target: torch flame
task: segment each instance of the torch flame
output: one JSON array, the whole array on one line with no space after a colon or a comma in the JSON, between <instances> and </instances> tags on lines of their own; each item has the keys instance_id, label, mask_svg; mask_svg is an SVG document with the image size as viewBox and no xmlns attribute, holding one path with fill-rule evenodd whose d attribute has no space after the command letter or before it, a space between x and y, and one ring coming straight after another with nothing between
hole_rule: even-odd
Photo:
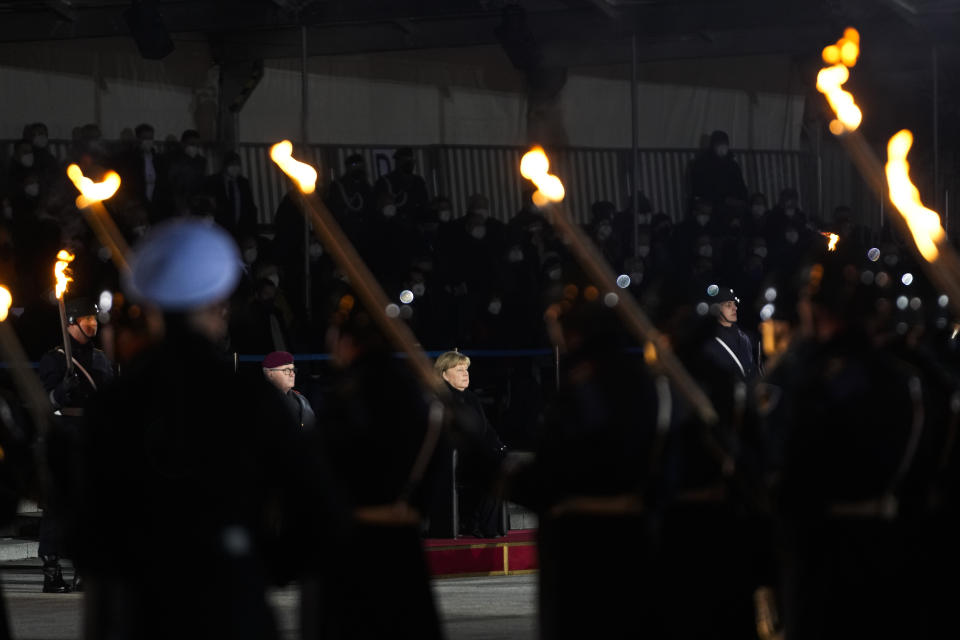
<instances>
[{"instance_id":1,"label":"torch flame","mask_svg":"<svg viewBox=\"0 0 960 640\"><path fill-rule=\"evenodd\" d=\"M103 181L97 183L84 176L79 166L75 164L70 164L67 169L67 174L75 186L82 194L76 198L76 206L81 209L88 207L98 202L108 199L114 195L119 188L121 180L119 175L113 171L108 172L105 176Z\"/></svg>"},{"instance_id":2,"label":"torch flame","mask_svg":"<svg viewBox=\"0 0 960 640\"><path fill-rule=\"evenodd\" d=\"M888 158L885 170L891 201L903 216L913 236L914 241L923 258L929 262L935 261L939 256L937 245L944 241L945 233L940 223L940 217L936 212L924 207L920 199L919 191L909 178L909 164L906 158L913 142L913 134L908 130L901 130L891 138L888 144Z\"/></svg>"},{"instance_id":3,"label":"torch flame","mask_svg":"<svg viewBox=\"0 0 960 640\"><path fill-rule=\"evenodd\" d=\"M4 286L0 285L0 323L6 320L8 316L9 310L12 304L12 296L9 290Z\"/></svg>"},{"instance_id":4,"label":"torch flame","mask_svg":"<svg viewBox=\"0 0 960 640\"><path fill-rule=\"evenodd\" d=\"M817 89L824 94L837 117L830 125L830 131L836 135L857 129L862 121L862 114L851 93L843 89L842 85L849 79L849 68L855 66L858 58L860 37L856 29L847 28L843 36L837 43L824 48L822 55L824 62L831 65L820 70L817 79Z\"/></svg>"},{"instance_id":5,"label":"torch flame","mask_svg":"<svg viewBox=\"0 0 960 640\"><path fill-rule=\"evenodd\" d=\"M67 288L67 283L74 281L67 272L67 268L70 262L76 257L65 250L60 250L57 255L57 261L55 265L54 271L56 282L55 293L56 299L61 299Z\"/></svg>"},{"instance_id":6,"label":"torch flame","mask_svg":"<svg viewBox=\"0 0 960 640\"><path fill-rule=\"evenodd\" d=\"M548 173L549 169L549 160L541 146L535 146L522 157L520 165L521 175L535 184L538 189L533 196L533 203L541 207L550 202L561 202L565 196L565 189L560 179L556 176Z\"/></svg>"},{"instance_id":7,"label":"torch flame","mask_svg":"<svg viewBox=\"0 0 960 640\"><path fill-rule=\"evenodd\" d=\"M840 238L838 234L827 232L820 232L822 236L828 239L828 245L827 247L828 251L835 251L838 242Z\"/></svg>"},{"instance_id":8,"label":"torch flame","mask_svg":"<svg viewBox=\"0 0 960 640\"><path fill-rule=\"evenodd\" d=\"M281 169L285 174L296 182L302 193L309 194L315 191L318 173L311 165L295 160L292 156L293 145L290 141L284 140L272 146L270 152L270 157Z\"/></svg>"}]
</instances>

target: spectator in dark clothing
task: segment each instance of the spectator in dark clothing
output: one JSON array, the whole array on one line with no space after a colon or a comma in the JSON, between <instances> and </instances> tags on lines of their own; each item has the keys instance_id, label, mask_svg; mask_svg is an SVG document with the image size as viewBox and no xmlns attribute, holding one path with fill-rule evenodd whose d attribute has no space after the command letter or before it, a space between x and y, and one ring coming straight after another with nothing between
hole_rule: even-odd
<instances>
[{"instance_id":1,"label":"spectator in dark clothing","mask_svg":"<svg viewBox=\"0 0 960 640\"><path fill-rule=\"evenodd\" d=\"M280 393L295 423L304 429L313 429L316 425L316 419L314 411L308 400L298 391L294 389L296 372L293 355L285 351L275 351L266 355L261 364L266 378Z\"/></svg>"},{"instance_id":2,"label":"spectator in dark clothing","mask_svg":"<svg viewBox=\"0 0 960 640\"><path fill-rule=\"evenodd\" d=\"M257 209L254 203L250 181L241 174L241 163L239 154L231 152L224 156L221 172L209 177L206 182L206 192L214 198L215 203L214 220L230 233L238 242L247 237L256 233L257 221Z\"/></svg>"},{"instance_id":3,"label":"spectator in dark clothing","mask_svg":"<svg viewBox=\"0 0 960 640\"><path fill-rule=\"evenodd\" d=\"M23 184L25 177L29 174L37 175L37 170L35 167L35 156L31 142L28 140L20 140L15 143L12 156L9 163L7 181L8 185L18 185Z\"/></svg>"},{"instance_id":4,"label":"spectator in dark clothing","mask_svg":"<svg viewBox=\"0 0 960 640\"><path fill-rule=\"evenodd\" d=\"M391 197L400 216L411 217L415 215L428 204L428 196L426 184L422 177L414 173L416 169L416 161L412 148L404 147L396 150L393 157L395 165L393 171L382 177L376 182L376 190L378 194L386 194Z\"/></svg>"},{"instance_id":5,"label":"spectator in dark clothing","mask_svg":"<svg viewBox=\"0 0 960 640\"><path fill-rule=\"evenodd\" d=\"M201 154L200 139L199 133L194 130L185 130L181 136L180 143L169 152L164 160L167 168L167 177L174 214L179 215L187 212L191 212L190 201L193 196L201 192L206 177L207 161L206 157Z\"/></svg>"},{"instance_id":6,"label":"spectator in dark clothing","mask_svg":"<svg viewBox=\"0 0 960 640\"><path fill-rule=\"evenodd\" d=\"M168 217L167 209L169 202L166 182L167 172L163 159L155 148L154 130L151 125L145 123L137 126L135 130L136 138L120 160L121 186L124 195L131 200L145 205L152 223Z\"/></svg>"},{"instance_id":7,"label":"spectator in dark clothing","mask_svg":"<svg viewBox=\"0 0 960 640\"><path fill-rule=\"evenodd\" d=\"M30 141L33 149L34 159L34 166L40 179L42 190L46 190L57 179L61 165L60 161L51 154L48 147L49 141L47 126L42 121L28 125L25 129L24 139Z\"/></svg>"},{"instance_id":8,"label":"spectator in dark clothing","mask_svg":"<svg viewBox=\"0 0 960 640\"><path fill-rule=\"evenodd\" d=\"M362 154L352 154L345 159L346 170L340 178L330 183L324 198L325 203L353 243L360 248L363 243L361 239L365 232L365 225L376 205L373 188L369 181L366 164Z\"/></svg>"},{"instance_id":9,"label":"spectator in dark clothing","mask_svg":"<svg viewBox=\"0 0 960 640\"><path fill-rule=\"evenodd\" d=\"M729 150L729 138L725 131L714 131L711 135L709 148L703 151L693 162L691 168L691 177L692 197L703 198L712 204L715 214L721 218L734 211L740 211L746 207L748 194L740 167Z\"/></svg>"}]
</instances>

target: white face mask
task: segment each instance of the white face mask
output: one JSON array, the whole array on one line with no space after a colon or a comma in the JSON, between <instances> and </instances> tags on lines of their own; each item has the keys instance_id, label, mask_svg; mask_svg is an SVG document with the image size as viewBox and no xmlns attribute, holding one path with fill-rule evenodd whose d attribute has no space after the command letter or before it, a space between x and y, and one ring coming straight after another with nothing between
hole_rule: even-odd
<instances>
[{"instance_id":1,"label":"white face mask","mask_svg":"<svg viewBox=\"0 0 960 640\"><path fill-rule=\"evenodd\" d=\"M717 156L721 157L725 157L728 153L728 145L720 144L715 147L715 152Z\"/></svg>"},{"instance_id":2,"label":"white face mask","mask_svg":"<svg viewBox=\"0 0 960 640\"><path fill-rule=\"evenodd\" d=\"M25 194L31 197L37 197L39 194L39 190L40 188L38 183L32 183L25 186L24 189Z\"/></svg>"},{"instance_id":3,"label":"white face mask","mask_svg":"<svg viewBox=\"0 0 960 640\"><path fill-rule=\"evenodd\" d=\"M631 283L635 285L642 282L644 276L644 272L640 271L636 271L629 274L630 275Z\"/></svg>"},{"instance_id":4,"label":"white face mask","mask_svg":"<svg viewBox=\"0 0 960 640\"><path fill-rule=\"evenodd\" d=\"M710 245L704 245L699 248L699 255L703 257L708 258L712 257L713 253L712 246Z\"/></svg>"},{"instance_id":5,"label":"white face mask","mask_svg":"<svg viewBox=\"0 0 960 640\"><path fill-rule=\"evenodd\" d=\"M34 153L26 153L21 156L20 160L20 164L24 167L32 167L34 163Z\"/></svg>"},{"instance_id":6,"label":"white face mask","mask_svg":"<svg viewBox=\"0 0 960 640\"><path fill-rule=\"evenodd\" d=\"M766 209L764 205L760 204L754 204L751 208L752 213L755 217L759 217L764 214Z\"/></svg>"},{"instance_id":7,"label":"white face mask","mask_svg":"<svg viewBox=\"0 0 960 640\"><path fill-rule=\"evenodd\" d=\"M154 147L154 141L151 139L145 139L140 141L140 146L143 152L151 152Z\"/></svg>"},{"instance_id":8,"label":"white face mask","mask_svg":"<svg viewBox=\"0 0 960 640\"><path fill-rule=\"evenodd\" d=\"M240 167L236 165L230 165L227 170L227 174L232 178L236 178L240 173Z\"/></svg>"},{"instance_id":9,"label":"white face mask","mask_svg":"<svg viewBox=\"0 0 960 640\"><path fill-rule=\"evenodd\" d=\"M548 274L549 279L555 281L560 279L562 275L562 272L560 268L554 268L549 271Z\"/></svg>"},{"instance_id":10,"label":"white face mask","mask_svg":"<svg viewBox=\"0 0 960 640\"><path fill-rule=\"evenodd\" d=\"M425 293L426 288L425 283L421 282L417 282L411 286L411 290L415 297L422 297Z\"/></svg>"},{"instance_id":11,"label":"white face mask","mask_svg":"<svg viewBox=\"0 0 960 640\"><path fill-rule=\"evenodd\" d=\"M650 215L648 214L639 214L638 217L638 224L643 225L648 225L650 221Z\"/></svg>"},{"instance_id":12,"label":"white face mask","mask_svg":"<svg viewBox=\"0 0 960 640\"><path fill-rule=\"evenodd\" d=\"M501 300L498 298L493 298L490 302L488 306L488 310L490 314L494 315L498 315L501 310L502 306Z\"/></svg>"},{"instance_id":13,"label":"white face mask","mask_svg":"<svg viewBox=\"0 0 960 640\"><path fill-rule=\"evenodd\" d=\"M697 223L701 226L705 226L708 224L710 217L706 214L698 214L696 217Z\"/></svg>"},{"instance_id":14,"label":"white face mask","mask_svg":"<svg viewBox=\"0 0 960 640\"><path fill-rule=\"evenodd\" d=\"M796 244L799 238L799 235L797 231L793 229L789 229L785 234L786 240L791 244Z\"/></svg>"},{"instance_id":15,"label":"white face mask","mask_svg":"<svg viewBox=\"0 0 960 640\"><path fill-rule=\"evenodd\" d=\"M4 204L3 209L3 214L4 218L8 219L12 219L13 212L12 208L10 204Z\"/></svg>"},{"instance_id":16,"label":"white face mask","mask_svg":"<svg viewBox=\"0 0 960 640\"><path fill-rule=\"evenodd\" d=\"M522 250L518 248L514 248L509 251L508 258L509 262L514 263L518 263L522 261L524 257Z\"/></svg>"},{"instance_id":17,"label":"white face mask","mask_svg":"<svg viewBox=\"0 0 960 640\"><path fill-rule=\"evenodd\" d=\"M451 218L451 211L448 209L441 209L438 213L439 220L442 222L448 222Z\"/></svg>"},{"instance_id":18,"label":"white face mask","mask_svg":"<svg viewBox=\"0 0 960 640\"><path fill-rule=\"evenodd\" d=\"M396 214L396 205L392 204L388 204L383 207L382 212L383 216L387 218L393 218Z\"/></svg>"},{"instance_id":19,"label":"white face mask","mask_svg":"<svg viewBox=\"0 0 960 640\"><path fill-rule=\"evenodd\" d=\"M256 261L258 254L258 250L255 248L248 248L244 250L243 255L244 262L249 265L252 264Z\"/></svg>"},{"instance_id":20,"label":"white face mask","mask_svg":"<svg viewBox=\"0 0 960 640\"><path fill-rule=\"evenodd\" d=\"M790 206L792 207L785 207L784 212L787 217L792 217L795 215L796 211L795 207Z\"/></svg>"},{"instance_id":21,"label":"white face mask","mask_svg":"<svg viewBox=\"0 0 960 640\"><path fill-rule=\"evenodd\" d=\"M758 246L754 248L754 254L761 258L765 258L767 255L767 248L764 246Z\"/></svg>"},{"instance_id":22,"label":"white face mask","mask_svg":"<svg viewBox=\"0 0 960 640\"><path fill-rule=\"evenodd\" d=\"M309 249L309 254L310 258L315 260L323 255L323 248L321 244L316 242L311 242Z\"/></svg>"},{"instance_id":23,"label":"white face mask","mask_svg":"<svg viewBox=\"0 0 960 640\"><path fill-rule=\"evenodd\" d=\"M471 236L476 239L479 240L484 238L486 234L486 227L483 225L477 225L471 229Z\"/></svg>"},{"instance_id":24,"label":"white face mask","mask_svg":"<svg viewBox=\"0 0 960 640\"><path fill-rule=\"evenodd\" d=\"M266 280L272 283L275 287L279 287L280 280L279 275L275 273L271 273L270 275L266 276Z\"/></svg>"},{"instance_id":25,"label":"white face mask","mask_svg":"<svg viewBox=\"0 0 960 640\"><path fill-rule=\"evenodd\" d=\"M194 145L187 145L184 150L186 155L190 158L196 157L199 153L199 148Z\"/></svg>"},{"instance_id":26,"label":"white face mask","mask_svg":"<svg viewBox=\"0 0 960 640\"><path fill-rule=\"evenodd\" d=\"M612 232L612 228L608 225L601 225L597 230L597 236L598 240L603 241L607 239L611 236Z\"/></svg>"},{"instance_id":27,"label":"white face mask","mask_svg":"<svg viewBox=\"0 0 960 640\"><path fill-rule=\"evenodd\" d=\"M650 251L650 247L642 245L638 247L638 255L641 257L645 257L649 255Z\"/></svg>"},{"instance_id":28,"label":"white face mask","mask_svg":"<svg viewBox=\"0 0 960 640\"><path fill-rule=\"evenodd\" d=\"M41 134L41 135L35 135L32 141L32 145L37 148L44 148L48 145L48 140L47 136Z\"/></svg>"},{"instance_id":29,"label":"white face mask","mask_svg":"<svg viewBox=\"0 0 960 640\"><path fill-rule=\"evenodd\" d=\"M132 232L134 236L139 238L145 236L147 229L147 225L140 225L132 228Z\"/></svg>"}]
</instances>

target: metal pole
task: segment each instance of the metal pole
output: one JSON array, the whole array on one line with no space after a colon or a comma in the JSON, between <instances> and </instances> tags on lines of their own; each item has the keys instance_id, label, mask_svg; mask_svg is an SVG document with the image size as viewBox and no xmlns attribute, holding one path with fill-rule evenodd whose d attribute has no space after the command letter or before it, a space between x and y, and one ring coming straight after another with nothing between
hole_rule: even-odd
<instances>
[{"instance_id":1,"label":"metal pole","mask_svg":"<svg viewBox=\"0 0 960 640\"><path fill-rule=\"evenodd\" d=\"M308 125L309 107L307 55L307 26L302 23L301 28L301 143L303 151L305 157L309 157L309 140ZM304 230L304 302L307 319L312 321L311 280L310 247L311 240L310 233L310 222L308 216L303 216Z\"/></svg>"},{"instance_id":2,"label":"metal pole","mask_svg":"<svg viewBox=\"0 0 960 640\"><path fill-rule=\"evenodd\" d=\"M638 220L639 210L638 194L639 190L638 109L637 101L638 69L638 44L637 37L635 33L632 38L631 79L630 95L631 117L631 192L633 227L633 238L634 258L639 255L638 247L639 241L639 224Z\"/></svg>"},{"instance_id":3,"label":"metal pole","mask_svg":"<svg viewBox=\"0 0 960 640\"><path fill-rule=\"evenodd\" d=\"M939 209L940 182L939 161L939 119L938 115L939 103L938 58L938 53L935 45L932 49L932 70L933 92L932 102L933 134L933 152L934 192L935 196L934 209Z\"/></svg>"},{"instance_id":4,"label":"metal pole","mask_svg":"<svg viewBox=\"0 0 960 640\"><path fill-rule=\"evenodd\" d=\"M555 344L554 349L554 367L555 387L558 392L561 386L560 365L560 357L559 346Z\"/></svg>"}]
</instances>

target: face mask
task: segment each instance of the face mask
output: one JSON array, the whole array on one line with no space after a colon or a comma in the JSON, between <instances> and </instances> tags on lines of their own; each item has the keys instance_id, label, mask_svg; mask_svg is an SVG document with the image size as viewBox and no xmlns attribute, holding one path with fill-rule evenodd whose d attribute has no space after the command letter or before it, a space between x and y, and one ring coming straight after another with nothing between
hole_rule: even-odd
<instances>
[{"instance_id":1,"label":"face mask","mask_svg":"<svg viewBox=\"0 0 960 640\"><path fill-rule=\"evenodd\" d=\"M730 227L735 230L740 229L741 225L741 221L738 219L733 219L730 223Z\"/></svg>"},{"instance_id":2,"label":"face mask","mask_svg":"<svg viewBox=\"0 0 960 640\"><path fill-rule=\"evenodd\" d=\"M274 285L274 287L279 287L280 280L279 275L275 273L271 273L270 275L266 276L266 279Z\"/></svg>"},{"instance_id":3,"label":"face mask","mask_svg":"<svg viewBox=\"0 0 960 640\"><path fill-rule=\"evenodd\" d=\"M388 204L383 207L382 212L383 216L387 218L391 218L396 215L396 206L393 204Z\"/></svg>"},{"instance_id":4,"label":"face mask","mask_svg":"<svg viewBox=\"0 0 960 640\"><path fill-rule=\"evenodd\" d=\"M28 184L24 187L24 191L27 196L33 197L37 197L39 193L39 183L32 183Z\"/></svg>"},{"instance_id":5,"label":"face mask","mask_svg":"<svg viewBox=\"0 0 960 640\"><path fill-rule=\"evenodd\" d=\"M650 251L650 247L648 246L639 246L638 249L638 255L641 257L645 257L649 255Z\"/></svg>"},{"instance_id":6,"label":"face mask","mask_svg":"<svg viewBox=\"0 0 960 640\"><path fill-rule=\"evenodd\" d=\"M143 152L151 152L154 147L154 141L151 139L145 139L140 141L140 145Z\"/></svg>"},{"instance_id":7,"label":"face mask","mask_svg":"<svg viewBox=\"0 0 960 640\"><path fill-rule=\"evenodd\" d=\"M612 233L612 228L607 225L601 225L597 231L597 235L598 239L602 241L608 239Z\"/></svg>"},{"instance_id":8,"label":"face mask","mask_svg":"<svg viewBox=\"0 0 960 640\"><path fill-rule=\"evenodd\" d=\"M560 268L555 268L548 271L548 278L555 281L561 279L562 272Z\"/></svg>"},{"instance_id":9,"label":"face mask","mask_svg":"<svg viewBox=\"0 0 960 640\"><path fill-rule=\"evenodd\" d=\"M32 167L34 163L34 157L33 153L26 153L21 156L20 160L20 164L24 167Z\"/></svg>"},{"instance_id":10,"label":"face mask","mask_svg":"<svg viewBox=\"0 0 960 640\"><path fill-rule=\"evenodd\" d=\"M438 213L439 220L442 222L448 222L451 218L451 211L448 209L441 209Z\"/></svg>"},{"instance_id":11,"label":"face mask","mask_svg":"<svg viewBox=\"0 0 960 640\"><path fill-rule=\"evenodd\" d=\"M228 175L232 178L238 177L240 173L240 166L236 165L230 165L227 170Z\"/></svg>"},{"instance_id":12,"label":"face mask","mask_svg":"<svg viewBox=\"0 0 960 640\"><path fill-rule=\"evenodd\" d=\"M712 247L711 245L704 245L699 248L699 255L706 258L711 258L713 254Z\"/></svg>"},{"instance_id":13,"label":"face mask","mask_svg":"<svg viewBox=\"0 0 960 640\"><path fill-rule=\"evenodd\" d=\"M422 297L425 293L426 287L423 282L418 282L412 285L411 290L416 297Z\"/></svg>"},{"instance_id":14,"label":"face mask","mask_svg":"<svg viewBox=\"0 0 960 640\"><path fill-rule=\"evenodd\" d=\"M4 218L9 219L13 218L12 217L13 213L12 207L8 204L4 204L3 209L3 214Z\"/></svg>"},{"instance_id":15,"label":"face mask","mask_svg":"<svg viewBox=\"0 0 960 640\"><path fill-rule=\"evenodd\" d=\"M476 225L470 232L472 237L478 240L483 239L486 234L486 227L483 225Z\"/></svg>"},{"instance_id":16,"label":"face mask","mask_svg":"<svg viewBox=\"0 0 960 640\"><path fill-rule=\"evenodd\" d=\"M728 145L720 144L722 145L718 145L714 148L715 154L719 157L725 157L728 153Z\"/></svg>"},{"instance_id":17,"label":"face mask","mask_svg":"<svg viewBox=\"0 0 960 640\"><path fill-rule=\"evenodd\" d=\"M698 214L696 217L697 223L701 226L706 226L709 221L709 215L705 214Z\"/></svg>"},{"instance_id":18,"label":"face mask","mask_svg":"<svg viewBox=\"0 0 960 640\"><path fill-rule=\"evenodd\" d=\"M484 219L488 218L489 216L489 210L487 209L473 209L472 213Z\"/></svg>"},{"instance_id":19,"label":"face mask","mask_svg":"<svg viewBox=\"0 0 960 640\"><path fill-rule=\"evenodd\" d=\"M311 259L315 260L323 255L323 248L321 244L316 242L311 242L309 249L309 255Z\"/></svg>"},{"instance_id":20,"label":"face mask","mask_svg":"<svg viewBox=\"0 0 960 640\"><path fill-rule=\"evenodd\" d=\"M795 215L796 211L795 207L790 206L792 207L785 207L784 212L786 216L791 217Z\"/></svg>"},{"instance_id":21,"label":"face mask","mask_svg":"<svg viewBox=\"0 0 960 640\"><path fill-rule=\"evenodd\" d=\"M44 148L48 145L48 140L47 136L43 135L36 135L32 141L32 145L37 148Z\"/></svg>"},{"instance_id":22,"label":"face mask","mask_svg":"<svg viewBox=\"0 0 960 640\"><path fill-rule=\"evenodd\" d=\"M785 237L789 244L796 244L799 238L799 235L797 231L792 228L785 233Z\"/></svg>"},{"instance_id":23,"label":"face mask","mask_svg":"<svg viewBox=\"0 0 960 640\"><path fill-rule=\"evenodd\" d=\"M638 224L643 225L648 225L650 221L650 215L648 214L639 214L638 217Z\"/></svg>"},{"instance_id":24,"label":"face mask","mask_svg":"<svg viewBox=\"0 0 960 640\"><path fill-rule=\"evenodd\" d=\"M258 251L256 248L249 248L244 250L243 255L244 262L249 265L254 263L257 259Z\"/></svg>"},{"instance_id":25,"label":"face mask","mask_svg":"<svg viewBox=\"0 0 960 640\"><path fill-rule=\"evenodd\" d=\"M145 225L140 225L132 228L132 232L134 236L139 238L144 236L146 234L147 228Z\"/></svg>"},{"instance_id":26,"label":"face mask","mask_svg":"<svg viewBox=\"0 0 960 640\"><path fill-rule=\"evenodd\" d=\"M185 154L190 158L195 158L199 153L199 148L194 145L189 145L185 147Z\"/></svg>"},{"instance_id":27,"label":"face mask","mask_svg":"<svg viewBox=\"0 0 960 640\"><path fill-rule=\"evenodd\" d=\"M501 310L502 306L501 301L497 298L493 298L490 302L488 306L488 310L490 314L494 315L498 315Z\"/></svg>"},{"instance_id":28,"label":"face mask","mask_svg":"<svg viewBox=\"0 0 960 640\"><path fill-rule=\"evenodd\" d=\"M514 248L509 251L508 258L509 262L514 263L518 263L522 261L524 256L522 251L518 248Z\"/></svg>"},{"instance_id":29,"label":"face mask","mask_svg":"<svg viewBox=\"0 0 960 640\"><path fill-rule=\"evenodd\" d=\"M644 272L640 271L636 271L629 274L630 275L631 283L635 285L642 282L644 276Z\"/></svg>"},{"instance_id":30,"label":"face mask","mask_svg":"<svg viewBox=\"0 0 960 640\"><path fill-rule=\"evenodd\" d=\"M767 248L764 246L758 246L754 248L754 255L764 259L767 255Z\"/></svg>"},{"instance_id":31,"label":"face mask","mask_svg":"<svg viewBox=\"0 0 960 640\"><path fill-rule=\"evenodd\" d=\"M751 207L752 215L753 213L754 217L758 217L762 216L765 212L765 206L761 204L756 204Z\"/></svg>"}]
</instances>

